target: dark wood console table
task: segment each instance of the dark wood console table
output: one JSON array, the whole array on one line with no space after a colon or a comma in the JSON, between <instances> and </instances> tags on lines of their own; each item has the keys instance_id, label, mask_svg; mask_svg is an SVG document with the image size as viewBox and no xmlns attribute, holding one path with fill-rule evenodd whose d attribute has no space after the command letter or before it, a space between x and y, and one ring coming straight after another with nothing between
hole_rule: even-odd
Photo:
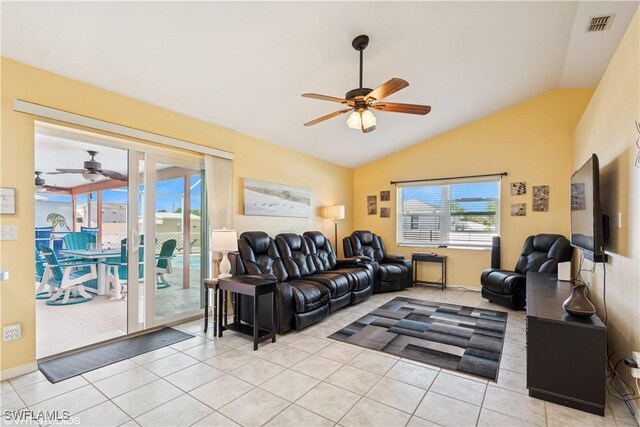
<instances>
[{"instance_id":1,"label":"dark wood console table","mask_svg":"<svg viewBox=\"0 0 640 427\"><path fill-rule=\"evenodd\" d=\"M557 280L556 274L543 274L528 272L526 277L527 285L526 347L527 353L527 386L530 396L599 415L604 416L606 396L607 329L601 320L595 315L587 319L570 316L564 310L562 305L571 292L572 287L571 283Z\"/></svg>"},{"instance_id":2,"label":"dark wood console table","mask_svg":"<svg viewBox=\"0 0 640 427\"><path fill-rule=\"evenodd\" d=\"M412 253L413 275L414 280L413 285L414 287L418 284L439 285L443 291L446 287L446 256L429 253L417 252ZM435 282L422 280L418 280L417 275L417 267L419 262L441 263L441 279L439 282Z\"/></svg>"}]
</instances>

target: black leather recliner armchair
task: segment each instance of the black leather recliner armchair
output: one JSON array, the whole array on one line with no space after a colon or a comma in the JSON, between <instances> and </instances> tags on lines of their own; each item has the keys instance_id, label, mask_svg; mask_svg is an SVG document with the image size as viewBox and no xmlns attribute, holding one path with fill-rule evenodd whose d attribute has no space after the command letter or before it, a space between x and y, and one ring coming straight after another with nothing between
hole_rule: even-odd
<instances>
[{"instance_id":1,"label":"black leather recliner armchair","mask_svg":"<svg viewBox=\"0 0 640 427\"><path fill-rule=\"evenodd\" d=\"M411 261L404 259L404 256L398 255L387 254L383 241L375 234L370 231L362 230L358 230L343 239L343 248L346 257L360 257L368 262L372 266L374 273L374 293L394 291L400 290L412 286L413 282L413 274Z\"/></svg>"},{"instance_id":2,"label":"black leather recliner armchair","mask_svg":"<svg viewBox=\"0 0 640 427\"><path fill-rule=\"evenodd\" d=\"M535 236L529 236L526 240L514 271L495 269L488 269L481 273L482 296L492 302L517 310L525 309L526 304L526 271L545 273L557 273L557 266L559 262L566 262L571 260L573 253L573 248L564 236L555 234L540 234Z\"/></svg>"},{"instance_id":3,"label":"black leather recliner armchair","mask_svg":"<svg viewBox=\"0 0 640 427\"><path fill-rule=\"evenodd\" d=\"M317 273L328 272L333 272L342 274L349 280L351 291L351 304L355 304L368 298L372 293L374 281L372 266L364 262L357 257L338 260L330 242L320 231L309 231L304 233L304 237L310 250L311 258Z\"/></svg>"}]
</instances>

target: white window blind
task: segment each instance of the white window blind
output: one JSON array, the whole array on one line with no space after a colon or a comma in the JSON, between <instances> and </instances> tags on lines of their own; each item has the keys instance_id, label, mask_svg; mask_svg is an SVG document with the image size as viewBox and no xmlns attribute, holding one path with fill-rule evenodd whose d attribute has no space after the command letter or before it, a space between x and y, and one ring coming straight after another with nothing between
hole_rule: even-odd
<instances>
[{"instance_id":1,"label":"white window blind","mask_svg":"<svg viewBox=\"0 0 640 427\"><path fill-rule=\"evenodd\" d=\"M500 212L500 178L485 179L473 180L442 181L398 188L397 240L399 245L418 246L491 247L492 236L499 236Z\"/></svg>"}]
</instances>

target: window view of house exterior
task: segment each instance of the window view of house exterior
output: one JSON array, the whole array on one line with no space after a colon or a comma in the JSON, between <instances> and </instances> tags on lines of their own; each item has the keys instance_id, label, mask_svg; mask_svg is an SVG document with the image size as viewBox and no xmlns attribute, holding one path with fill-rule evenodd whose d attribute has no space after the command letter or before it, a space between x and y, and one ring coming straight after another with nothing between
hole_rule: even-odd
<instances>
[{"instance_id":1,"label":"window view of house exterior","mask_svg":"<svg viewBox=\"0 0 640 427\"><path fill-rule=\"evenodd\" d=\"M479 182L441 183L437 184L398 188L398 225L397 230L399 243L416 245L435 246L487 247L491 245L491 237L499 235L499 204L500 184L498 180Z\"/></svg>"}]
</instances>

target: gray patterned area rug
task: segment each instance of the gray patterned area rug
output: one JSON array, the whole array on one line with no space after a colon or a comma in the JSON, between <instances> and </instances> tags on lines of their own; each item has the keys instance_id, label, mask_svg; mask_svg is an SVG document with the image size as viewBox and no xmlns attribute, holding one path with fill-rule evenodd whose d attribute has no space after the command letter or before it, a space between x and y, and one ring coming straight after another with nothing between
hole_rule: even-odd
<instances>
[{"instance_id":1,"label":"gray patterned area rug","mask_svg":"<svg viewBox=\"0 0 640 427\"><path fill-rule=\"evenodd\" d=\"M328 337L337 340L380 351L448 369L474 375L493 380L497 379L507 320L507 313L503 312L399 297L392 300Z\"/></svg>"}]
</instances>

